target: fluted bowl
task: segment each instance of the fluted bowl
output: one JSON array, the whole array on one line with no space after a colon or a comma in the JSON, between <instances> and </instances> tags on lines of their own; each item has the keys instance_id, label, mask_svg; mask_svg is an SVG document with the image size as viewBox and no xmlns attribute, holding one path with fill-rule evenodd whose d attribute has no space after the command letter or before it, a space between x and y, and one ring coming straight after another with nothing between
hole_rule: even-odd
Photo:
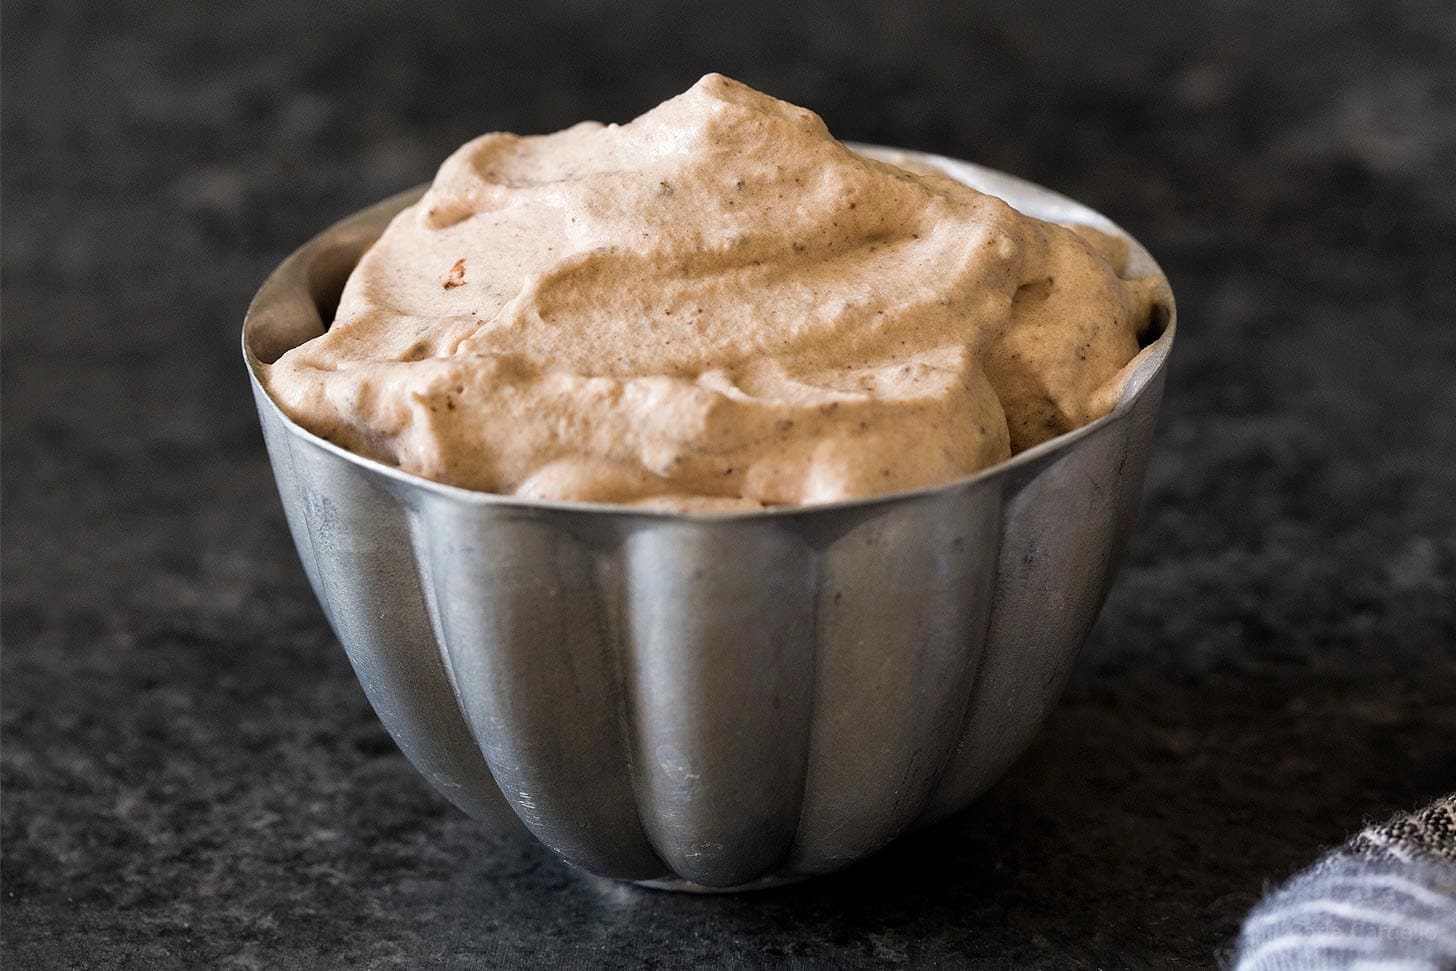
<instances>
[{"instance_id":1,"label":"fluted bowl","mask_svg":"<svg viewBox=\"0 0 1456 971\"><path fill-rule=\"evenodd\" d=\"M1166 305L1111 414L980 473L939 487L848 502L727 514L675 514L608 505L540 501L451 488L353 454L301 428L282 413L258 380L258 367L321 332L358 257L420 189L384 201L330 228L290 256L266 281L248 310L242 345L283 506L306 573L378 716L409 760L453 803L481 821L524 828L562 857L599 875L682 889L737 889L827 872L876 851L902 833L966 807L1022 753L1054 702L1103 601L1135 512L1174 332L1173 307ZM926 162L1035 216L1125 233L1088 208L1025 181L959 161L861 145L866 154ZM1147 252L1132 241L1131 272L1161 273Z\"/></svg>"}]
</instances>

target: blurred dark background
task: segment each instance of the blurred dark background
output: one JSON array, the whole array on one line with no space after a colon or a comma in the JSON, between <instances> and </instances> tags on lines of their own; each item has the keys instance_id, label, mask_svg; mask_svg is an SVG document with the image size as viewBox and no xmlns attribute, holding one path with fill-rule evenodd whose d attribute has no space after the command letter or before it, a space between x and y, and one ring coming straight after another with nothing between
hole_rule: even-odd
<instances>
[{"instance_id":1,"label":"blurred dark background","mask_svg":"<svg viewBox=\"0 0 1456 971\"><path fill-rule=\"evenodd\" d=\"M1448 2L934 3L594 3L5 3L1 25L3 183L3 666L0 755L3 957L7 967L687 966L898 966L1200 968L1218 961L1256 896L1363 823L1456 788L1456 7ZM584 118L627 120L714 69L819 111L838 136L958 155L1040 181L1106 212L1142 239L1167 267L1181 304L1180 340L1140 525L1119 580L1061 706L1027 758L969 812L840 875L781 890L723 900L615 888L574 873L537 848L478 830L417 779L372 716L304 581L281 518L236 345L247 299L276 261L326 223L429 176L451 148L484 130L550 131Z\"/></svg>"}]
</instances>

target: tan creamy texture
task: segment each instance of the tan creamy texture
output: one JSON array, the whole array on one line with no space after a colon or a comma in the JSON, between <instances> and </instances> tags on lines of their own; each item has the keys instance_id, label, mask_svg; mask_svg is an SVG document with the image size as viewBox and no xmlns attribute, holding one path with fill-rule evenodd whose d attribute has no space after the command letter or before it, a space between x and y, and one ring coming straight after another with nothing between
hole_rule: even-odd
<instances>
[{"instance_id":1,"label":"tan creamy texture","mask_svg":"<svg viewBox=\"0 0 1456 971\"><path fill-rule=\"evenodd\" d=\"M710 74L687 91L624 126L586 123L546 136L484 135L446 159L424 199L398 215L353 271L329 331L282 356L265 374L268 390L293 420L350 450L454 486L533 497L707 509L823 502L924 486L967 475L1106 413L1113 403L1120 370L1136 355L1158 283L1119 279L1116 241L1023 216L1002 202L937 173L904 169L863 157L834 140L816 114Z\"/></svg>"}]
</instances>

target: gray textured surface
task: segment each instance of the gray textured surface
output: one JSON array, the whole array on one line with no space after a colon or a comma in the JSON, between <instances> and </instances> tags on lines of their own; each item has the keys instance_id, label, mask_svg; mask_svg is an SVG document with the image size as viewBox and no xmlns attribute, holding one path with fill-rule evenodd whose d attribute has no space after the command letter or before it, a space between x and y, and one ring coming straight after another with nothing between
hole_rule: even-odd
<instances>
[{"instance_id":1,"label":"gray textured surface","mask_svg":"<svg viewBox=\"0 0 1456 971\"><path fill-rule=\"evenodd\" d=\"M536 5L492 17L444 4L46 5L6 1L3 13L3 644L0 909L6 967L320 967L503 964L676 966L698 961L743 966L1205 967L1231 943L1238 918L1261 891L1361 825L1450 790L1456 767L1456 179L1456 15L1448 3L1158 6L994 2L973 8L842 3L791 13L764 4ZM488 127L547 130L583 117L624 119L715 68L820 110L841 136L942 151L1020 173L1104 210L1148 243L1174 278L1184 321L1142 520L1120 580L1061 706L1027 758L971 811L839 876L745 898L686 898L618 888L579 877L529 844L496 839L470 824L416 778L373 719L304 582L282 523L235 346L242 310L254 287L286 251L330 220L423 178L453 145Z\"/></svg>"}]
</instances>

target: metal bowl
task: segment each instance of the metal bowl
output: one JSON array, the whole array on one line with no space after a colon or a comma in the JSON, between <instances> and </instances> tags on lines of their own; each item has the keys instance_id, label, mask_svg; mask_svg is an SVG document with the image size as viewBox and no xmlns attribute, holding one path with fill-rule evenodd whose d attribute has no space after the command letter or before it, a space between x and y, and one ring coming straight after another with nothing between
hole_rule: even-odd
<instances>
[{"instance_id":1,"label":"metal bowl","mask_svg":"<svg viewBox=\"0 0 1456 971\"><path fill-rule=\"evenodd\" d=\"M675 514L596 504L539 501L452 488L355 455L302 429L282 413L258 380L258 366L322 331L353 264L419 189L382 202L332 227L291 255L266 281L248 310L242 345L281 497L306 573L377 714L409 760L453 803L480 820L524 828L569 862L608 877L682 889L739 889L832 871L883 847L900 834L958 811L981 793L1022 753L1056 699L1099 609L1133 520L1174 334L1172 303L1132 367L1113 413L976 475L938 487L847 502L729 514ZM1038 217L1122 231L1088 208L1025 181L963 162L861 145L866 154L927 162ZM1132 242L1131 272L1161 274L1148 252Z\"/></svg>"}]
</instances>

